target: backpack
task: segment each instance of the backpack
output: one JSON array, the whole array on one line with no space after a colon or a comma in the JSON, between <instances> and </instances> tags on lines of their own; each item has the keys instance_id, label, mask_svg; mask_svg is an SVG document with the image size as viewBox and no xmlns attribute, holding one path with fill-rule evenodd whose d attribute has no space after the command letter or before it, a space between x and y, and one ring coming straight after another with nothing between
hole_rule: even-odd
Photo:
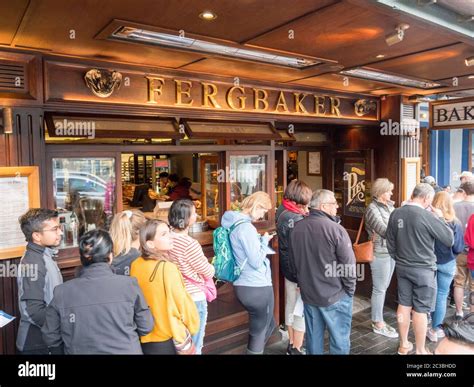
<instances>
[{"instance_id":1,"label":"backpack","mask_svg":"<svg viewBox=\"0 0 474 387\"><path fill-rule=\"evenodd\" d=\"M247 261L246 259L241 268L237 263L232 250L230 239L230 235L236 227L243 223L248 222L248 220L239 220L229 228L219 227L213 232L213 245L215 253L212 263L215 269L215 277L219 280L225 282L233 282L238 279Z\"/></svg>"}]
</instances>

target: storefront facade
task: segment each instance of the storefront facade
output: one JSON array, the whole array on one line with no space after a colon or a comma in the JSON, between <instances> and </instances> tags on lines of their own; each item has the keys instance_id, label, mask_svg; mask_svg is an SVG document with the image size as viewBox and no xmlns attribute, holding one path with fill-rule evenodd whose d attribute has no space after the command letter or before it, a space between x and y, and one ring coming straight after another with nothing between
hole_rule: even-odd
<instances>
[{"instance_id":1,"label":"storefront facade","mask_svg":"<svg viewBox=\"0 0 474 387\"><path fill-rule=\"evenodd\" d=\"M235 78L228 78L181 71L136 66L10 50L0 52L0 67L10 70L11 89L5 88L0 91L0 108L11 108L12 128L0 135L0 166L18 166L35 165L39 167L41 187L41 205L50 208L65 207L66 196L61 196L59 186L65 182L68 162L76 161L96 165L109 177L104 188L110 196L103 209L109 217L125 208L124 155L151 155L157 160L160 154L184 166L189 160L196 161L193 177L199 176L205 193L206 173L221 173L223 177L211 182L215 194L214 201L204 199L205 206L215 206L212 226L217 226L224 211L234 209L246 193L259 190L269 193L277 208L287 183L290 161L298 166L298 178L309 183L313 189L326 188L334 191L340 204L343 223L353 238L360 221L364 204L369 200L370 184L376 177L386 177L395 183L394 200L400 200L400 142L398 136L385 136L380 133L380 121L400 118L400 96L382 99L370 95L342 93L305 87ZM230 283L218 287L218 299L210 305L204 352L211 353L229 352L246 341L248 316L235 298ZM2 277L0 281L0 309L18 317L16 278ZM77 247L64 245L57 259L65 280L72 278L79 263ZM275 298L275 317L278 324L283 323L283 285L276 253L271 259ZM15 353L16 324L11 324L0 332L0 353ZM211 229L195 235L209 260L213 257ZM268 217L255 225L262 232L276 229L274 212L270 211ZM368 294L371 284L367 269L366 279L358 284L359 291ZM238 174L253 169L258 171L248 182ZM1 262L18 263L18 256ZM100 226L107 227L107 218ZM277 240L272 245L277 250Z\"/></svg>"}]
</instances>

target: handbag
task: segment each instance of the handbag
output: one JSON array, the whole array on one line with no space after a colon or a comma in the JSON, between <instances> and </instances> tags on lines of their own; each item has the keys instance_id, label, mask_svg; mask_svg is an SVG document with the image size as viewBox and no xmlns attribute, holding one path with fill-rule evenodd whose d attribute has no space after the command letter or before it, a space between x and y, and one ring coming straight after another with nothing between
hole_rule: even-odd
<instances>
[{"instance_id":1,"label":"handbag","mask_svg":"<svg viewBox=\"0 0 474 387\"><path fill-rule=\"evenodd\" d=\"M201 289L205 295L206 296L206 300L207 302L211 302L217 298L217 290L214 281L212 277L204 280L204 284L198 282L183 274L183 278L184 277L190 282Z\"/></svg>"},{"instance_id":2,"label":"handbag","mask_svg":"<svg viewBox=\"0 0 474 387\"><path fill-rule=\"evenodd\" d=\"M186 337L184 342L180 343L173 338L172 340L178 355L192 355L196 354L196 348L189 330L185 328ZM151 283L154 279L159 266L163 261L162 270L163 288L164 290L165 298L167 298L164 270L165 265L165 261L161 260L157 262L157 263L149 280Z\"/></svg>"},{"instance_id":3,"label":"handbag","mask_svg":"<svg viewBox=\"0 0 474 387\"><path fill-rule=\"evenodd\" d=\"M353 248L357 263L370 263L373 261L374 257L373 251L374 247L373 239L374 235L372 235L372 238L366 242L359 243L360 236L364 222L364 217L362 217L358 232L355 243L353 244Z\"/></svg>"}]
</instances>

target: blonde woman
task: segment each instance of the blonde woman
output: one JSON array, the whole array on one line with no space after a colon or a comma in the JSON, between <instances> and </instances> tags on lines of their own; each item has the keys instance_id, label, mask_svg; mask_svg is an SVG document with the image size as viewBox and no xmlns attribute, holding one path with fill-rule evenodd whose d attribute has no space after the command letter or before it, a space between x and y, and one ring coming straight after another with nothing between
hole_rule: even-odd
<instances>
[{"instance_id":1,"label":"blonde woman","mask_svg":"<svg viewBox=\"0 0 474 387\"><path fill-rule=\"evenodd\" d=\"M257 192L244 199L241 205L241 211L226 211L222 218L221 225L226 228L234 227L230 235L230 241L235 258L242 271L240 277L233 283L236 296L243 306L249 312L249 338L247 350L247 354L262 354L266 343L275 328L275 322L273 317L274 301L270 262L266 256L269 252L268 243L273 236L266 233L261 237L252 222L259 220L272 208L270 196L264 192Z\"/></svg>"},{"instance_id":2,"label":"blonde woman","mask_svg":"<svg viewBox=\"0 0 474 387\"><path fill-rule=\"evenodd\" d=\"M127 210L115 215L112 221L110 229L110 233L114 246L113 252L115 256L111 265L116 274L125 275L130 275L130 270L132 262L140 256L139 247L140 249L139 232L141 227L146 223L146 219L143 213L138 210Z\"/></svg>"},{"instance_id":3,"label":"blonde woman","mask_svg":"<svg viewBox=\"0 0 474 387\"><path fill-rule=\"evenodd\" d=\"M384 322L383 311L387 288L389 287L395 266L395 261L389 255L385 238L390 215L394 209L394 203L390 200L394 186L387 178L377 178L372 187L372 195L373 199L367 208L365 215L365 225L370 237L374 236L374 260L370 265L372 273L372 280L373 284L371 302L372 328L374 333L382 335L391 338L397 338L398 334L395 329Z\"/></svg>"},{"instance_id":4,"label":"blonde woman","mask_svg":"<svg viewBox=\"0 0 474 387\"><path fill-rule=\"evenodd\" d=\"M436 194L432 203L433 207L441 210L444 218L454 234L454 243L452 247L447 247L437 240L435 240L435 253L437 260L437 290L435 310L431 313L432 319L432 327L427 332L427 336L431 341L436 342L440 339L446 337L442 327L446 312L447 298L449 293L450 285L454 277L456 269L456 256L464 250L464 241L462 227L460 222L456 217L452 199L448 192L441 191Z\"/></svg>"}]
</instances>

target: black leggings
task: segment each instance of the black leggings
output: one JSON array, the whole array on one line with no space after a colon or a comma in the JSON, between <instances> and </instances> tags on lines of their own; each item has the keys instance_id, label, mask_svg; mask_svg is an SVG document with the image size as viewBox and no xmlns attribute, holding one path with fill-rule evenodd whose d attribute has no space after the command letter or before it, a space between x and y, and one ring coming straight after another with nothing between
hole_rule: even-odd
<instances>
[{"instance_id":1,"label":"black leggings","mask_svg":"<svg viewBox=\"0 0 474 387\"><path fill-rule=\"evenodd\" d=\"M176 355L177 353L172 339L162 342L155 342L143 343L141 344L144 355Z\"/></svg>"},{"instance_id":2,"label":"black leggings","mask_svg":"<svg viewBox=\"0 0 474 387\"><path fill-rule=\"evenodd\" d=\"M262 287L234 286L235 295L240 302L249 314L249 335L248 350L252 353L263 353L265 345L276 326L273 316L274 308L274 295L272 286Z\"/></svg>"}]
</instances>

